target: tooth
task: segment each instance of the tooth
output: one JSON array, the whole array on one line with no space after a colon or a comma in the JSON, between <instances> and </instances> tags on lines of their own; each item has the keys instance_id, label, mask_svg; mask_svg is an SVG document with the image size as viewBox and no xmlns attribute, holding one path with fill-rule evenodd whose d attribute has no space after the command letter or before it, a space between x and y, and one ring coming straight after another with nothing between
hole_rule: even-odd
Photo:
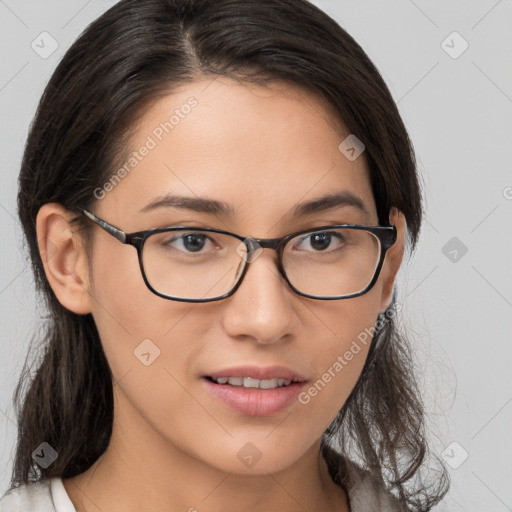
<instances>
[{"instance_id":1,"label":"tooth","mask_svg":"<svg viewBox=\"0 0 512 512\"><path fill-rule=\"evenodd\" d=\"M248 388L273 389L289 385L292 381L291 380L274 378L261 380L248 377L219 377L214 379L215 382L219 384L230 384L236 386L242 386Z\"/></svg>"},{"instance_id":2,"label":"tooth","mask_svg":"<svg viewBox=\"0 0 512 512\"><path fill-rule=\"evenodd\" d=\"M244 379L243 377L243 386L249 388L258 388L260 384L260 380L258 379L253 379L249 377L245 377Z\"/></svg>"},{"instance_id":3,"label":"tooth","mask_svg":"<svg viewBox=\"0 0 512 512\"><path fill-rule=\"evenodd\" d=\"M271 379L261 380L259 386L262 389L267 389L276 388L278 385L278 379L275 378Z\"/></svg>"}]
</instances>

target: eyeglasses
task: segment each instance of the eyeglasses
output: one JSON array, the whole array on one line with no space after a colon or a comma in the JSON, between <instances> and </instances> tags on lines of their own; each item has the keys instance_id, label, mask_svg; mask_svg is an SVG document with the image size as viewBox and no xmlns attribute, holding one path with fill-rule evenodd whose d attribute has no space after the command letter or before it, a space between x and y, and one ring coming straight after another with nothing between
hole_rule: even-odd
<instances>
[{"instance_id":1,"label":"eyeglasses","mask_svg":"<svg viewBox=\"0 0 512 512\"><path fill-rule=\"evenodd\" d=\"M278 252L278 270L292 289L301 296L323 300L345 299L362 295L368 292L376 282L382 267L386 252L396 241L397 231L395 226L329 225L293 233L281 238L259 239L244 237L220 229L177 226L127 233L92 214L80 208L86 216L122 243L134 246L137 251L140 269L144 280L150 291L162 298L186 302L207 302L220 300L231 296L239 287L250 263L267 247Z\"/></svg>"}]
</instances>

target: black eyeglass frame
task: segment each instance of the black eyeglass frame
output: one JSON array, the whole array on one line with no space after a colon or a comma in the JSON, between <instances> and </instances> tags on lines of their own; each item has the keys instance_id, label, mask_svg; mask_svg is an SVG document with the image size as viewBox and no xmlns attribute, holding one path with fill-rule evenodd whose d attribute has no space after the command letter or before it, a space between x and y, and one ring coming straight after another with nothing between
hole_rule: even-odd
<instances>
[{"instance_id":1,"label":"black eyeglass frame","mask_svg":"<svg viewBox=\"0 0 512 512\"><path fill-rule=\"evenodd\" d=\"M298 295L319 300L340 300L360 296L368 292L375 284L380 274L387 250L393 246L397 238L397 231L395 225L383 226L373 226L346 224L341 224L321 226L317 228L298 231L280 238L261 239L250 237L244 237L221 229L179 226L156 228L135 232L127 233L84 209L78 208L84 215L122 243L134 246L137 250L139 265L145 284L152 293L165 299L184 302L201 303L217 301L227 298L234 294L241 284L249 266L252 252L258 248L270 248L276 250L278 254L278 270L288 284ZM203 299L180 298L164 294L155 290L148 280L144 268L142 255L145 242L152 235L160 233L175 231L194 231L218 233L231 236L238 239L246 245L248 253L248 258L244 260L244 266L238 280L230 291L221 296ZM344 228L368 231L377 237L380 242L380 252L379 261L371 281L364 290L349 295L335 296L318 296L305 293L299 290L290 282L282 263L282 256L285 246L289 240L299 235L318 232L336 228Z\"/></svg>"}]
</instances>

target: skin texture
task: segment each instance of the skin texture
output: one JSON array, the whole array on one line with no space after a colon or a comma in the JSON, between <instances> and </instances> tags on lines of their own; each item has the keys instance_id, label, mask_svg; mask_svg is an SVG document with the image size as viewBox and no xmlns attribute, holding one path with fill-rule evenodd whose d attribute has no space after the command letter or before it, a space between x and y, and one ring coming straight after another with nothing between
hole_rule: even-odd
<instances>
[{"instance_id":1,"label":"skin texture","mask_svg":"<svg viewBox=\"0 0 512 512\"><path fill-rule=\"evenodd\" d=\"M77 510L128 511L292 511L349 510L346 492L332 482L319 452L321 436L343 405L361 373L370 345L365 346L333 380L306 405L296 402L273 417L246 417L210 396L201 377L213 371L241 364L264 366L280 364L299 372L313 384L351 345L359 333L372 326L391 300L394 281L402 260L406 227L404 216L392 208L389 221L398 228L398 241L388 252L377 284L365 295L347 300L321 301L298 296L277 272L277 253L267 248L251 264L241 286L233 296L217 302L195 304L166 300L151 293L142 280L135 249L122 244L98 227L93 227L93 255L89 263L79 233L72 230L68 222L72 214L54 202L41 207L36 223L47 277L60 302L76 314L93 314L114 378L114 423L112 440L105 454L86 472L63 483ZM93 213L127 232L179 224L225 229L244 236L275 238L303 229L335 223L378 225L377 216L364 155L351 162L337 148L349 132L335 120L323 100L281 81L264 87L219 78L194 81L153 104L140 120L132 149L140 148L158 125L192 96L199 102L137 165L135 169L93 206ZM169 193L205 197L230 203L236 212L230 217L166 208L140 214L140 210L158 195ZM369 217L348 206L295 219L289 215L295 204L328 194L335 189L348 189L363 200L370 213ZM144 366L133 352L148 337L162 351L150 366ZM246 443L253 443L261 453L261 459L249 469L236 455Z\"/></svg>"}]
</instances>

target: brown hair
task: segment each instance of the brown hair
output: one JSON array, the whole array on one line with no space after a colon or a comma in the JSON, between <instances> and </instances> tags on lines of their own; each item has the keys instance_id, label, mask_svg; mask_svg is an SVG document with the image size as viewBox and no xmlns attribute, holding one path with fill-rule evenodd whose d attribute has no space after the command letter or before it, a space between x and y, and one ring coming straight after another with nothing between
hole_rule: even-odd
<instances>
[{"instance_id":1,"label":"brown hair","mask_svg":"<svg viewBox=\"0 0 512 512\"><path fill-rule=\"evenodd\" d=\"M256 83L282 79L323 97L346 127L363 142L380 225L387 225L390 208L395 205L406 217L411 248L416 246L422 218L422 200L412 144L391 95L380 74L360 46L334 20L306 0L121 0L86 28L64 56L43 93L26 143L19 179L18 211L27 241L37 287L48 309L41 353L34 372L26 362L14 395L18 417L18 440L10 488L51 476L68 478L86 471L107 448L112 431L113 413L112 377L92 315L76 315L59 304L46 278L38 249L35 218L43 203L57 202L78 213L77 206L88 208L95 202L94 191L123 160L134 125L150 104L182 84L207 76L234 77ZM407 337L399 332L394 318L389 316L375 332L363 372L345 404L322 438L322 448L333 479L342 485L347 479L344 462L355 456L378 483L386 486L408 510L426 511L441 500L448 490L448 475L440 459L441 473L425 480L428 450L422 404L416 384ZM30 455L43 440L58 452L58 458L47 468L38 467ZM76 220L86 234L88 227L79 215ZM336 442L338 452L329 448Z\"/></svg>"}]
</instances>

